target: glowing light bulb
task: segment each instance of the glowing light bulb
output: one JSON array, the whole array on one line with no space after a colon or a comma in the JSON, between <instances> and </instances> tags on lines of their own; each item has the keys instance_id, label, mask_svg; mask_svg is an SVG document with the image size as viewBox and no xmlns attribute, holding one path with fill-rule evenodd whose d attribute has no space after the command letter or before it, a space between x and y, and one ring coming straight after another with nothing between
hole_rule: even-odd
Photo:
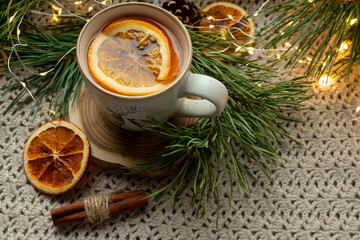
<instances>
[{"instance_id":1,"label":"glowing light bulb","mask_svg":"<svg viewBox=\"0 0 360 240\"><path fill-rule=\"evenodd\" d=\"M308 57L306 57L309 62L313 61L312 60L312 58Z\"/></svg>"},{"instance_id":2,"label":"glowing light bulb","mask_svg":"<svg viewBox=\"0 0 360 240\"><path fill-rule=\"evenodd\" d=\"M55 115L57 113L53 110L49 110L49 112L51 115Z\"/></svg>"},{"instance_id":3,"label":"glowing light bulb","mask_svg":"<svg viewBox=\"0 0 360 240\"><path fill-rule=\"evenodd\" d=\"M60 9L60 8L53 4L52 3L52 8L57 11Z\"/></svg>"},{"instance_id":4,"label":"glowing light bulb","mask_svg":"<svg viewBox=\"0 0 360 240\"><path fill-rule=\"evenodd\" d=\"M21 32L19 28L17 28L17 36L19 36Z\"/></svg>"},{"instance_id":5,"label":"glowing light bulb","mask_svg":"<svg viewBox=\"0 0 360 240\"><path fill-rule=\"evenodd\" d=\"M13 21L15 16L11 16L9 19L10 23Z\"/></svg>"},{"instance_id":6,"label":"glowing light bulb","mask_svg":"<svg viewBox=\"0 0 360 240\"><path fill-rule=\"evenodd\" d=\"M356 112L359 112L360 111L360 107L359 105L356 109Z\"/></svg>"},{"instance_id":7,"label":"glowing light bulb","mask_svg":"<svg viewBox=\"0 0 360 240\"><path fill-rule=\"evenodd\" d=\"M256 17L259 13L257 10L254 14L254 17Z\"/></svg>"},{"instance_id":8,"label":"glowing light bulb","mask_svg":"<svg viewBox=\"0 0 360 240\"><path fill-rule=\"evenodd\" d=\"M279 31L280 34L283 35L284 35L284 32L283 31Z\"/></svg>"},{"instance_id":9,"label":"glowing light bulb","mask_svg":"<svg viewBox=\"0 0 360 240\"><path fill-rule=\"evenodd\" d=\"M58 22L59 20L59 19L56 14L53 14L52 20L55 22Z\"/></svg>"},{"instance_id":10,"label":"glowing light bulb","mask_svg":"<svg viewBox=\"0 0 360 240\"><path fill-rule=\"evenodd\" d=\"M234 17L231 15L229 14L226 16L232 20L234 20Z\"/></svg>"},{"instance_id":11,"label":"glowing light bulb","mask_svg":"<svg viewBox=\"0 0 360 240\"><path fill-rule=\"evenodd\" d=\"M44 76L48 74L48 72L43 72L39 74L42 76Z\"/></svg>"},{"instance_id":12,"label":"glowing light bulb","mask_svg":"<svg viewBox=\"0 0 360 240\"><path fill-rule=\"evenodd\" d=\"M356 23L357 21L357 19L353 19L350 21L350 25L352 25Z\"/></svg>"},{"instance_id":13,"label":"glowing light bulb","mask_svg":"<svg viewBox=\"0 0 360 240\"><path fill-rule=\"evenodd\" d=\"M26 87L26 83L21 81L20 83L25 89Z\"/></svg>"},{"instance_id":14,"label":"glowing light bulb","mask_svg":"<svg viewBox=\"0 0 360 240\"><path fill-rule=\"evenodd\" d=\"M348 48L349 47L347 43L346 42L342 42L344 43L341 43L339 50L340 51L346 51Z\"/></svg>"},{"instance_id":15,"label":"glowing light bulb","mask_svg":"<svg viewBox=\"0 0 360 240\"><path fill-rule=\"evenodd\" d=\"M62 8L59 8L58 13L58 15L61 15L62 13Z\"/></svg>"},{"instance_id":16,"label":"glowing light bulb","mask_svg":"<svg viewBox=\"0 0 360 240\"><path fill-rule=\"evenodd\" d=\"M297 50L298 50L298 46L293 47Z\"/></svg>"},{"instance_id":17,"label":"glowing light bulb","mask_svg":"<svg viewBox=\"0 0 360 240\"><path fill-rule=\"evenodd\" d=\"M318 80L319 85L324 86L328 86L332 84L332 78L331 80L330 76L322 76L319 80L319 82Z\"/></svg>"},{"instance_id":18,"label":"glowing light bulb","mask_svg":"<svg viewBox=\"0 0 360 240\"><path fill-rule=\"evenodd\" d=\"M278 53L276 53L276 57L280 60L281 59L281 55Z\"/></svg>"},{"instance_id":19,"label":"glowing light bulb","mask_svg":"<svg viewBox=\"0 0 360 240\"><path fill-rule=\"evenodd\" d=\"M236 47L235 52L237 52L241 50L241 46L237 46L237 49Z\"/></svg>"},{"instance_id":20,"label":"glowing light bulb","mask_svg":"<svg viewBox=\"0 0 360 240\"><path fill-rule=\"evenodd\" d=\"M304 63L304 61L302 60L297 61L300 63Z\"/></svg>"},{"instance_id":21,"label":"glowing light bulb","mask_svg":"<svg viewBox=\"0 0 360 240\"><path fill-rule=\"evenodd\" d=\"M212 25L209 25L209 28L214 28L216 26Z\"/></svg>"},{"instance_id":22,"label":"glowing light bulb","mask_svg":"<svg viewBox=\"0 0 360 240\"><path fill-rule=\"evenodd\" d=\"M292 45L288 42L286 42L285 45L289 47Z\"/></svg>"},{"instance_id":23,"label":"glowing light bulb","mask_svg":"<svg viewBox=\"0 0 360 240\"><path fill-rule=\"evenodd\" d=\"M293 21L292 21L288 23L289 26L293 24Z\"/></svg>"},{"instance_id":24,"label":"glowing light bulb","mask_svg":"<svg viewBox=\"0 0 360 240\"><path fill-rule=\"evenodd\" d=\"M212 16L208 16L207 19L210 20L214 20L216 19Z\"/></svg>"},{"instance_id":25,"label":"glowing light bulb","mask_svg":"<svg viewBox=\"0 0 360 240\"><path fill-rule=\"evenodd\" d=\"M309 3L312 3L314 1L312 0L308 0Z\"/></svg>"},{"instance_id":26,"label":"glowing light bulb","mask_svg":"<svg viewBox=\"0 0 360 240\"><path fill-rule=\"evenodd\" d=\"M325 67L327 65L325 61L322 65Z\"/></svg>"},{"instance_id":27,"label":"glowing light bulb","mask_svg":"<svg viewBox=\"0 0 360 240\"><path fill-rule=\"evenodd\" d=\"M91 12L93 10L93 6L91 6L88 8L88 12Z\"/></svg>"},{"instance_id":28,"label":"glowing light bulb","mask_svg":"<svg viewBox=\"0 0 360 240\"><path fill-rule=\"evenodd\" d=\"M74 3L75 5L79 5L82 4L82 1L75 1Z\"/></svg>"},{"instance_id":29,"label":"glowing light bulb","mask_svg":"<svg viewBox=\"0 0 360 240\"><path fill-rule=\"evenodd\" d=\"M105 0L101 2L101 4L106 5L106 2L108 1Z\"/></svg>"},{"instance_id":30,"label":"glowing light bulb","mask_svg":"<svg viewBox=\"0 0 360 240\"><path fill-rule=\"evenodd\" d=\"M250 54L254 54L254 49L255 48L251 47L246 48L248 49L248 53Z\"/></svg>"}]
</instances>

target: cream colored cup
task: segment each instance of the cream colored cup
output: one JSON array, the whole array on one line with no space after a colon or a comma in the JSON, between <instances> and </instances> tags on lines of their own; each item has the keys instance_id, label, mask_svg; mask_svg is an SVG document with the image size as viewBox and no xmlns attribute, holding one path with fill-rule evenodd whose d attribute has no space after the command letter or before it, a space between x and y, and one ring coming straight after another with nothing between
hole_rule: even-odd
<instances>
[{"instance_id":1,"label":"cream colored cup","mask_svg":"<svg viewBox=\"0 0 360 240\"><path fill-rule=\"evenodd\" d=\"M77 61L87 88L95 103L108 119L121 127L130 130L141 130L128 119L141 122L151 116L163 122L173 116L194 117L210 117L218 115L222 112L227 102L228 94L226 87L220 82L212 77L191 73L190 68L192 57L192 45L190 37L186 29L180 21L173 15L167 11L155 5L144 3L133 2L115 5L105 9L93 16L83 28L78 39L76 49ZM117 94L109 91L105 89L97 83L90 73L87 62L87 52L89 44L95 35L105 26L118 18L134 16L149 18L169 29L178 41L182 58L178 76L173 81L169 87L155 93L141 96L129 96ZM183 97L188 95L201 97L203 100L193 100Z\"/></svg>"}]
</instances>

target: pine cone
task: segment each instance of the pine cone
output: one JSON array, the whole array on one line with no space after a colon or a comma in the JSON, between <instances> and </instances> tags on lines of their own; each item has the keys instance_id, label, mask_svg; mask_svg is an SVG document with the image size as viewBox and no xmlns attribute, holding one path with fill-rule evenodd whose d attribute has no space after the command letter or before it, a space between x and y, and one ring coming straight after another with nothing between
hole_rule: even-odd
<instances>
[{"instance_id":1,"label":"pine cone","mask_svg":"<svg viewBox=\"0 0 360 240\"><path fill-rule=\"evenodd\" d=\"M176 16L181 22L185 24L194 25L198 24L201 19L200 13L199 12L197 8L194 4L184 0L175 0L171 1L167 1L163 3L162 7L170 12Z\"/></svg>"}]
</instances>

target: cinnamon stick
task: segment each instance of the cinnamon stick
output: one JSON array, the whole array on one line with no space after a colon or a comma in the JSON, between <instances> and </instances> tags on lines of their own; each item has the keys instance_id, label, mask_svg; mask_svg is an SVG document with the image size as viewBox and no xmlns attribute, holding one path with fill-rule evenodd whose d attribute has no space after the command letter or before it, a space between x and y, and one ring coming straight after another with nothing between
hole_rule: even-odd
<instances>
[{"instance_id":1,"label":"cinnamon stick","mask_svg":"<svg viewBox=\"0 0 360 240\"><path fill-rule=\"evenodd\" d=\"M84 201L80 201L74 203L51 210L50 212L53 219L56 218L67 215L83 211L85 210ZM117 202L125 199L128 198L142 194L146 194L144 190L137 190L139 191L135 191L122 193L110 195L110 202Z\"/></svg>"},{"instance_id":2,"label":"cinnamon stick","mask_svg":"<svg viewBox=\"0 0 360 240\"><path fill-rule=\"evenodd\" d=\"M139 191L130 192L126 193L116 194L110 196L111 203L109 205L109 211L110 215L114 215L128 210L132 210L144 207L148 205L148 201L147 196L143 189ZM51 214L54 225L55 226L77 223L83 222L87 217L84 206L84 202L82 201L62 207L55 209L51 210Z\"/></svg>"}]
</instances>

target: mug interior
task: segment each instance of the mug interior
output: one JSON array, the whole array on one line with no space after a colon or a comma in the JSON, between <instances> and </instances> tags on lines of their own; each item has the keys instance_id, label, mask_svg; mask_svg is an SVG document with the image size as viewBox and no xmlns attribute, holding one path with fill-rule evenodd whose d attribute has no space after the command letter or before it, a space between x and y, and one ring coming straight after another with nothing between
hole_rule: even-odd
<instances>
[{"instance_id":1,"label":"mug interior","mask_svg":"<svg viewBox=\"0 0 360 240\"><path fill-rule=\"evenodd\" d=\"M123 3L121 4L115 5L105 9L93 16L83 28L78 38L76 52L78 64L84 76L89 82L100 90L109 94L120 98L135 99L140 99L149 98L163 93L175 86L183 77L184 74L189 70L191 62L192 50L191 39L184 25L173 15L169 12L157 6L146 3ZM130 16L144 17L152 20L162 25L172 33L176 39L179 45L179 49L181 58L178 75L168 87L152 94L137 96L130 96L118 94L107 90L100 86L92 76L89 70L87 60L87 55L88 47L93 38L97 34L106 26L117 19L125 17L132 17Z\"/></svg>"}]
</instances>

